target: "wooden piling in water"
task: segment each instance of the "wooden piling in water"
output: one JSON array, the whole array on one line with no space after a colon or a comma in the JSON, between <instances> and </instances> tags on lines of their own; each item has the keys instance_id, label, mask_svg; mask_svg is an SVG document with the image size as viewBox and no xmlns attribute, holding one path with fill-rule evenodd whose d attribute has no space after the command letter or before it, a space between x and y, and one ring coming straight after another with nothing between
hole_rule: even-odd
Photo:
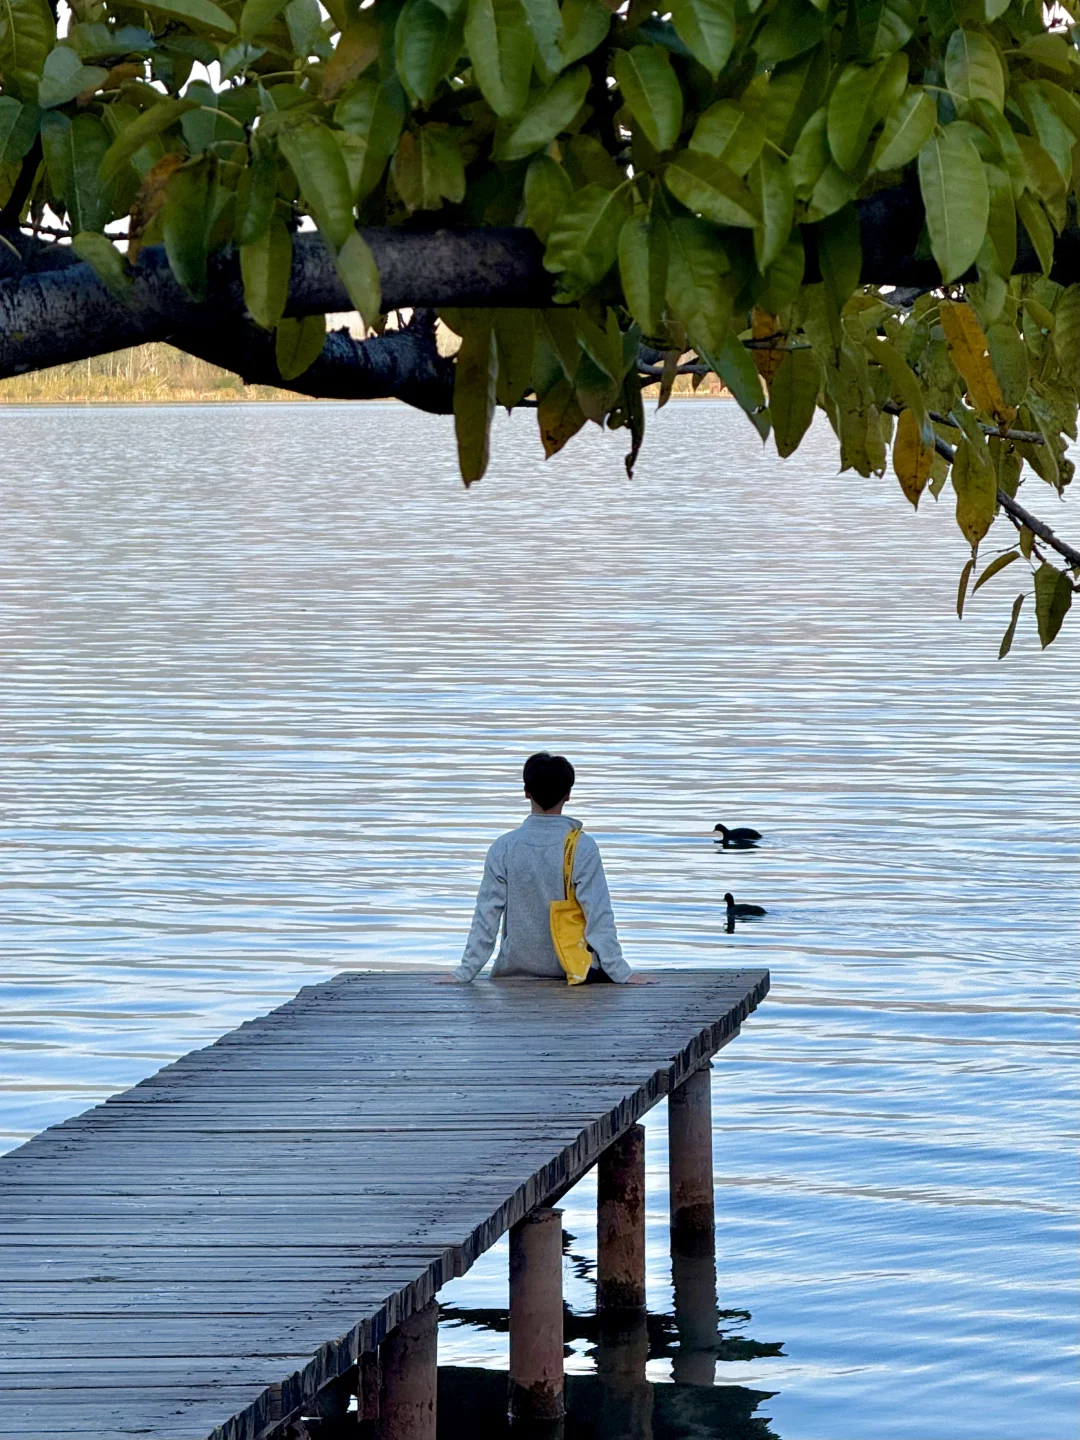
<instances>
[{"instance_id":1,"label":"wooden piling in water","mask_svg":"<svg viewBox=\"0 0 1080 1440\"><path fill-rule=\"evenodd\" d=\"M715 1252L715 1235L711 1102L711 1065L705 1064L685 1079L668 1097L670 1223L673 1243L686 1253L706 1255Z\"/></svg>"},{"instance_id":2,"label":"wooden piling in water","mask_svg":"<svg viewBox=\"0 0 1080 1440\"><path fill-rule=\"evenodd\" d=\"M421 1310L407 1317L384 1341L380 1351L380 1390L379 1413L375 1428L377 1440L436 1440L437 1358L438 1304L432 1300Z\"/></svg>"},{"instance_id":3,"label":"wooden piling in water","mask_svg":"<svg viewBox=\"0 0 1080 1440\"><path fill-rule=\"evenodd\" d=\"M597 1308L601 1311L644 1309L646 1299L645 1200L645 1133L642 1125L634 1125L604 1151L598 1163L597 1238L598 1253L597 1276Z\"/></svg>"}]
</instances>

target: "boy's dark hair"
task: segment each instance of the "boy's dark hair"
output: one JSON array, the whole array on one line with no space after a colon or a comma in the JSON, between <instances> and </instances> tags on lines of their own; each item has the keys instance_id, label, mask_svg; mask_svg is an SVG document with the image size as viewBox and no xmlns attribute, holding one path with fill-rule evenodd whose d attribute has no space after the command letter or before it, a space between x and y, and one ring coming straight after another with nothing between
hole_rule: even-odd
<instances>
[{"instance_id":1,"label":"boy's dark hair","mask_svg":"<svg viewBox=\"0 0 1080 1440\"><path fill-rule=\"evenodd\" d=\"M544 752L540 752L529 757L524 766L523 779L526 792L545 810L551 809L568 795L575 782L575 770L565 757Z\"/></svg>"}]
</instances>

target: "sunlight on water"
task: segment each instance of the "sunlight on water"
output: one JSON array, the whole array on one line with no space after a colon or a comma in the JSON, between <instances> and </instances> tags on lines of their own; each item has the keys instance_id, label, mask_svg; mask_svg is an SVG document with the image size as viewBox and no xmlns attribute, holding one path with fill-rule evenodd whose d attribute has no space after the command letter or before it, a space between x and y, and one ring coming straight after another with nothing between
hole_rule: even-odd
<instances>
[{"instance_id":1,"label":"sunlight on water","mask_svg":"<svg viewBox=\"0 0 1080 1440\"><path fill-rule=\"evenodd\" d=\"M1071 1440L1076 1434L1074 1129L1076 1108L1077 625L1040 656L1026 614L1013 656L996 662L1017 566L979 592L959 626L952 607L964 548L945 503L913 515L891 481L837 475L834 440L820 427L798 458L780 464L731 405L676 402L654 419L635 481L624 478L621 437L591 430L545 468L527 415L499 421L491 475L467 494L456 481L448 423L389 405L0 411L0 446L19 466L3 478L0 586L6 676L0 692L0 944L0 1149L88 1105L338 967L387 960L451 963L458 958L486 843L517 820L520 759L540 746L567 751L581 775L572 807L601 841L628 957L639 965L768 964L774 992L714 1068L719 1288L727 1335L717 1382L773 1394L762 1409L784 1440ZM506 1308L505 1255L500 1246L448 1290L443 1357L471 1365L505 1365L505 1337L476 1315ZM663 1108L650 1117L650 1309L670 1313ZM594 1240L589 1179L563 1201L577 1262L567 1261L567 1298L587 1316ZM715 821L754 824L767 838L757 852L713 852ZM724 933L726 889L769 915ZM1055 500L1031 482L1031 504L1057 524ZM587 1337L575 1342L570 1371L592 1369ZM671 1374L660 1352L649 1378Z\"/></svg>"}]
</instances>

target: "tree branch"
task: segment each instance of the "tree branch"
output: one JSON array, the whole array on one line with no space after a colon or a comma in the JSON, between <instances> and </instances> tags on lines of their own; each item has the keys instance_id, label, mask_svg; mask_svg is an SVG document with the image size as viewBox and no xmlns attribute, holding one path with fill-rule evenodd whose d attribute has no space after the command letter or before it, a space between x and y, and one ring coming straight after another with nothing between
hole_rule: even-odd
<instances>
[{"instance_id":1,"label":"tree branch","mask_svg":"<svg viewBox=\"0 0 1080 1440\"><path fill-rule=\"evenodd\" d=\"M245 318L243 288L236 255L228 250L211 258L207 300L199 304L174 280L163 247L149 247L140 253L130 290L122 298L112 293L86 264L63 264L54 269L28 268L0 285L0 378L158 340L177 332ZM550 303L552 277L543 269L541 244L531 231L489 228L457 231L415 232L382 226L361 231L374 252L381 278L384 310L418 306L489 307L541 306ZM317 234L295 235L287 315L300 316L353 309L335 268L333 256Z\"/></svg>"},{"instance_id":2,"label":"tree branch","mask_svg":"<svg viewBox=\"0 0 1080 1440\"><path fill-rule=\"evenodd\" d=\"M287 381L281 377L275 358L275 335L246 322L185 328L165 337L174 347L238 374L245 384L269 385L317 398L351 400L395 398L428 413L447 414L453 413L454 359L438 355L433 310L416 311L409 326L360 341L343 328L328 334L321 355L299 376Z\"/></svg>"},{"instance_id":3,"label":"tree branch","mask_svg":"<svg viewBox=\"0 0 1080 1440\"><path fill-rule=\"evenodd\" d=\"M1080 550L1058 537L1049 525L1039 519L999 486L997 490L997 503L1008 515L1017 528L1025 525L1037 536L1064 558L1071 568L1080 568ZM934 447L936 452L950 464L955 460L955 449L935 434ZM884 408L897 415L901 408L888 402Z\"/></svg>"}]
</instances>

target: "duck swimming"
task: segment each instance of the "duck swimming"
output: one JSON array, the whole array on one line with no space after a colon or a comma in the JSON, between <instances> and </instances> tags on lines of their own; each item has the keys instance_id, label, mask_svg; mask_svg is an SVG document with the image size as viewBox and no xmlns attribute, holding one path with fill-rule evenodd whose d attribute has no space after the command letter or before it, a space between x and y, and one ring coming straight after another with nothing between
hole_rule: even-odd
<instances>
[{"instance_id":1,"label":"duck swimming","mask_svg":"<svg viewBox=\"0 0 1080 1440\"><path fill-rule=\"evenodd\" d=\"M724 900L727 907L727 918L730 925L737 919L745 919L765 916L767 912L763 907L754 904L736 903L732 894L728 891L724 896Z\"/></svg>"},{"instance_id":2,"label":"duck swimming","mask_svg":"<svg viewBox=\"0 0 1080 1440\"><path fill-rule=\"evenodd\" d=\"M714 825L714 840L718 843L722 843L723 848L753 848L762 837L758 831L749 827L738 827L730 829L721 823Z\"/></svg>"}]
</instances>

